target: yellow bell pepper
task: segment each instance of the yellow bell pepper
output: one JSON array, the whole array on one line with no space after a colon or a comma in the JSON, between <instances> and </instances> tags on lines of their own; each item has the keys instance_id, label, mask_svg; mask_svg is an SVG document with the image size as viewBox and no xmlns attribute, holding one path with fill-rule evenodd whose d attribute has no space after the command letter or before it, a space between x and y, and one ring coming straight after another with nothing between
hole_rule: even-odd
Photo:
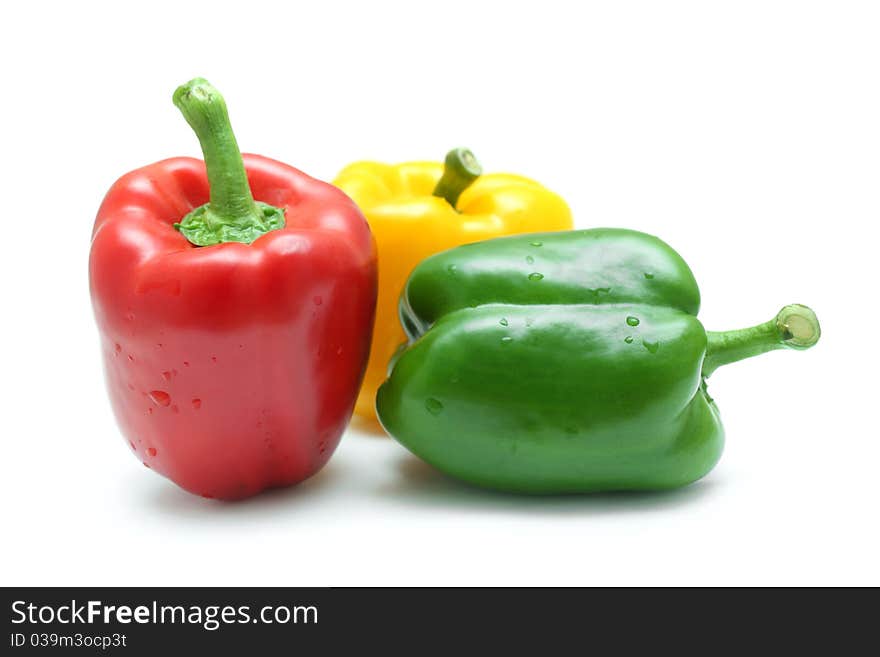
<instances>
[{"instance_id":1,"label":"yellow bell pepper","mask_svg":"<svg viewBox=\"0 0 880 657\"><path fill-rule=\"evenodd\" d=\"M445 164L436 162L411 162L395 165L364 161L351 164L342 170L333 183L351 197L366 216L376 241L379 261L379 288L375 325L369 362L355 411L363 417L375 418L374 406L377 389L385 379L388 362L406 338L398 320L398 301L403 287L412 269L428 256L453 247L510 234L572 229L571 212L562 198L530 179L512 174L482 174L480 166L469 149L455 149L447 155Z\"/></svg>"}]
</instances>

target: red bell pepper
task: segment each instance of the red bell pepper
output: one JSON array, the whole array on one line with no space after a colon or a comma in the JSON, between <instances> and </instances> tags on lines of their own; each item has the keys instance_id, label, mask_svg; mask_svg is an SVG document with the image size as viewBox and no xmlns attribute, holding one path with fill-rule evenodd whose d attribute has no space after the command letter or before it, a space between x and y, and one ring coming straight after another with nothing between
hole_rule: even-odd
<instances>
[{"instance_id":1,"label":"red bell pepper","mask_svg":"<svg viewBox=\"0 0 880 657\"><path fill-rule=\"evenodd\" d=\"M355 204L338 189L285 164L256 155L240 155L221 95L205 81L197 79L179 88L173 99L199 137L206 162L190 158L168 159L126 174L111 187L97 215L90 253L90 285L112 407L132 450L148 466L187 490L208 497L228 499L247 497L269 487L294 484L317 472L331 456L349 420L368 357L377 289L376 253L368 225Z\"/></svg>"}]
</instances>

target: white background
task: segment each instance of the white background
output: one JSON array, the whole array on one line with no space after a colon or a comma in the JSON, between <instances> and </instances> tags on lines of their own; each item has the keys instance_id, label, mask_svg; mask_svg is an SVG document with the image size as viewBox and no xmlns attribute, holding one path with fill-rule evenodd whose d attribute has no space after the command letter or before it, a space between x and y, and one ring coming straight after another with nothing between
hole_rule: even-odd
<instances>
[{"instance_id":1,"label":"white background","mask_svg":"<svg viewBox=\"0 0 880 657\"><path fill-rule=\"evenodd\" d=\"M7 585L678 584L880 584L878 521L880 446L877 406L880 167L880 16L870 2L453 2L249 2L5 3L0 11L2 236L2 442L0 582ZM470 145L488 170L515 171L539 179L569 200L579 226L626 226L661 235L688 260L702 287L704 324L711 329L736 328L768 319L786 302L811 304L823 322L823 340L809 353L778 352L720 370L711 383L727 427L727 451L712 474L689 488L667 494L522 498L466 488L433 472L390 439L351 429L327 468L302 486L231 505L189 496L133 459L115 425L106 399L86 281L90 228L101 197L119 174L167 156L199 154L197 141L169 99L175 86L198 74L224 91L241 147L289 162L325 180L352 159L440 159L450 146Z\"/></svg>"}]
</instances>

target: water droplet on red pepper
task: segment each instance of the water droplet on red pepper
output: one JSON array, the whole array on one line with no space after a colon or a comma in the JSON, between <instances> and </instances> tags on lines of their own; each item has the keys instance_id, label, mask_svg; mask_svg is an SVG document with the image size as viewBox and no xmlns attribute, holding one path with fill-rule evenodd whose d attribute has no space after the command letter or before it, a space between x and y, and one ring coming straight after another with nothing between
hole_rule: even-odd
<instances>
[{"instance_id":1,"label":"water droplet on red pepper","mask_svg":"<svg viewBox=\"0 0 880 657\"><path fill-rule=\"evenodd\" d=\"M170 396L167 392L159 390L153 390L148 393L151 400L156 404L160 406L166 407L170 405L171 400Z\"/></svg>"}]
</instances>

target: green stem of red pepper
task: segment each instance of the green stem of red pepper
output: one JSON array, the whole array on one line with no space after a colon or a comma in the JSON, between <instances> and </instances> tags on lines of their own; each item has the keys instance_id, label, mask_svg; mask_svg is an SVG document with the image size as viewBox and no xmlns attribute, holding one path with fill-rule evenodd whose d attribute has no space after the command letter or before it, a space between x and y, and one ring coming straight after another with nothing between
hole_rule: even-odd
<instances>
[{"instance_id":1,"label":"green stem of red pepper","mask_svg":"<svg viewBox=\"0 0 880 657\"><path fill-rule=\"evenodd\" d=\"M444 198L452 207L456 208L460 195L468 187L482 174L482 167L472 152L465 148L457 148L450 151L446 156L444 166L444 171L433 192L433 196Z\"/></svg>"},{"instance_id":2,"label":"green stem of red pepper","mask_svg":"<svg viewBox=\"0 0 880 657\"><path fill-rule=\"evenodd\" d=\"M774 318L766 322L750 328L720 332L707 331L708 342L707 351L702 370L704 376L709 377L718 367L777 349L786 348L802 350L812 347L819 339L821 332L818 320L814 312L808 307L796 303L784 307Z\"/></svg>"},{"instance_id":3,"label":"green stem of red pepper","mask_svg":"<svg viewBox=\"0 0 880 657\"><path fill-rule=\"evenodd\" d=\"M250 243L266 233L284 226L283 210L254 200L251 192L243 162L229 119L225 101L220 93L206 80L197 78L177 88L173 96L173 101L198 137L205 161L210 189L210 201L186 215L180 222L173 225L195 246L207 246L227 242Z\"/></svg>"}]
</instances>

